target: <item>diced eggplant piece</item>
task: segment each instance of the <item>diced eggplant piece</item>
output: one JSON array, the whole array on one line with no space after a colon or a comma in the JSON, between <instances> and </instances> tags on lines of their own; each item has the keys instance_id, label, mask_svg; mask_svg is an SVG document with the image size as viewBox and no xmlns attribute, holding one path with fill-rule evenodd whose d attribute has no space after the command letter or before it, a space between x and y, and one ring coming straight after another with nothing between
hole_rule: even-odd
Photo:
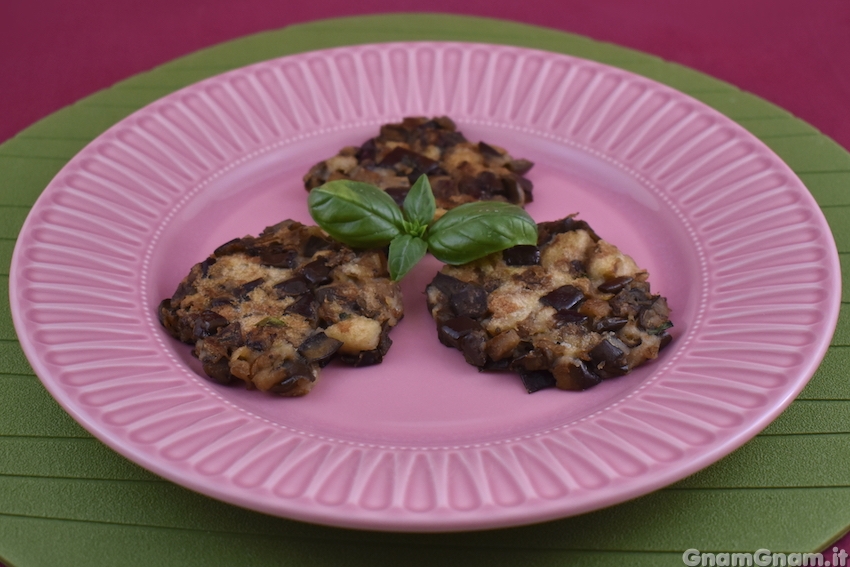
<instances>
[{"instance_id":1,"label":"diced eggplant piece","mask_svg":"<svg viewBox=\"0 0 850 567\"><path fill-rule=\"evenodd\" d=\"M565 390L582 391L597 385L601 382L601 378L589 369L583 361L563 361L554 368L553 372L556 382L556 386L560 389Z\"/></svg>"},{"instance_id":2,"label":"diced eggplant piece","mask_svg":"<svg viewBox=\"0 0 850 567\"><path fill-rule=\"evenodd\" d=\"M628 323L629 319L622 317L611 316L602 318L594 322L593 326L593 330L600 333L607 332L614 332L620 330Z\"/></svg>"},{"instance_id":3,"label":"diced eggplant piece","mask_svg":"<svg viewBox=\"0 0 850 567\"><path fill-rule=\"evenodd\" d=\"M520 336L515 330L511 329L497 335L489 340L486 347L486 355L493 361L498 361L510 357L520 343Z\"/></svg>"},{"instance_id":4,"label":"diced eggplant piece","mask_svg":"<svg viewBox=\"0 0 850 567\"><path fill-rule=\"evenodd\" d=\"M492 193L492 195L499 195L504 197L506 201L514 205L523 206L525 202L525 194L518 180L510 175L504 176L498 178L501 185L501 190L497 192Z\"/></svg>"},{"instance_id":5,"label":"diced eggplant piece","mask_svg":"<svg viewBox=\"0 0 850 567\"><path fill-rule=\"evenodd\" d=\"M318 332L307 338L299 347L297 351L308 363L314 363L322 367L328 364L343 344L342 341L328 337L324 332Z\"/></svg>"},{"instance_id":6,"label":"diced eggplant piece","mask_svg":"<svg viewBox=\"0 0 850 567\"><path fill-rule=\"evenodd\" d=\"M275 224L264 228L259 236L264 237L274 237L276 233L282 230L296 228L301 225L298 222L291 219L286 219ZM256 238L249 236L243 240L250 241L256 241Z\"/></svg>"},{"instance_id":7,"label":"diced eggplant piece","mask_svg":"<svg viewBox=\"0 0 850 567\"><path fill-rule=\"evenodd\" d=\"M442 130L441 131L437 131L434 140L434 145L442 149L445 149L468 141L461 132Z\"/></svg>"},{"instance_id":8,"label":"diced eggplant piece","mask_svg":"<svg viewBox=\"0 0 850 567\"><path fill-rule=\"evenodd\" d=\"M497 195L502 195L506 193L506 188L501 179L493 172L485 170L479 173L475 178L477 190L480 195L489 199ZM522 202L514 200L513 203Z\"/></svg>"},{"instance_id":9,"label":"diced eggplant piece","mask_svg":"<svg viewBox=\"0 0 850 567\"><path fill-rule=\"evenodd\" d=\"M295 314L300 315L309 321L316 321L318 317L317 314L317 308L315 299L312 294L305 294L298 297L296 301L288 306L284 311L285 314Z\"/></svg>"},{"instance_id":10,"label":"diced eggplant piece","mask_svg":"<svg viewBox=\"0 0 850 567\"><path fill-rule=\"evenodd\" d=\"M526 159L521 158L512 160L506 165L507 169L518 175L523 175L529 171L534 165L534 163Z\"/></svg>"},{"instance_id":11,"label":"diced eggplant piece","mask_svg":"<svg viewBox=\"0 0 850 567\"><path fill-rule=\"evenodd\" d=\"M383 334L379 346L375 349L367 351L362 351L354 355L340 355L339 359L344 363L355 367L359 367L375 365L382 362L392 343L388 335Z\"/></svg>"},{"instance_id":12,"label":"diced eggplant piece","mask_svg":"<svg viewBox=\"0 0 850 567\"><path fill-rule=\"evenodd\" d=\"M214 311L205 310L194 320L193 335L195 339L199 339L213 335L220 329L228 325L228 320Z\"/></svg>"},{"instance_id":13,"label":"diced eggplant piece","mask_svg":"<svg viewBox=\"0 0 850 567\"><path fill-rule=\"evenodd\" d=\"M269 247L261 252L259 256L262 265L278 268L287 269L292 269L297 265L298 255L295 250L284 249L281 247Z\"/></svg>"},{"instance_id":14,"label":"diced eggplant piece","mask_svg":"<svg viewBox=\"0 0 850 567\"><path fill-rule=\"evenodd\" d=\"M250 349L259 353L268 350L274 342L275 338L274 334L270 332L268 328L261 326L256 326L245 333L245 345Z\"/></svg>"},{"instance_id":15,"label":"diced eggplant piece","mask_svg":"<svg viewBox=\"0 0 850 567\"><path fill-rule=\"evenodd\" d=\"M533 245L518 245L507 249L502 252L503 259L508 266L517 266L540 265L540 252L538 247Z\"/></svg>"},{"instance_id":16,"label":"diced eggplant piece","mask_svg":"<svg viewBox=\"0 0 850 567\"><path fill-rule=\"evenodd\" d=\"M229 362L227 358L222 358L215 361L207 362L203 362L203 369L208 379L219 384L228 384L234 379L230 371Z\"/></svg>"},{"instance_id":17,"label":"diced eggplant piece","mask_svg":"<svg viewBox=\"0 0 850 567\"><path fill-rule=\"evenodd\" d=\"M264 278L258 278L248 282L236 287L233 291L233 296L240 298L244 298L248 296L250 292L260 286L264 283Z\"/></svg>"},{"instance_id":18,"label":"diced eggplant piece","mask_svg":"<svg viewBox=\"0 0 850 567\"><path fill-rule=\"evenodd\" d=\"M462 336L459 340L459 345L462 352L467 363L480 368L484 367L487 361L487 356L485 351L486 347L486 333L482 330L472 332Z\"/></svg>"},{"instance_id":19,"label":"diced eggplant piece","mask_svg":"<svg viewBox=\"0 0 850 567\"><path fill-rule=\"evenodd\" d=\"M375 158L376 158L377 148L374 138L371 138L360 146L355 155L358 162L374 162Z\"/></svg>"},{"instance_id":20,"label":"diced eggplant piece","mask_svg":"<svg viewBox=\"0 0 850 567\"><path fill-rule=\"evenodd\" d=\"M429 179L431 183L432 191L437 202L450 200L449 199L453 196L457 195L459 191L457 186L449 176L438 176Z\"/></svg>"},{"instance_id":21,"label":"diced eggplant piece","mask_svg":"<svg viewBox=\"0 0 850 567\"><path fill-rule=\"evenodd\" d=\"M236 321L222 328L208 341L226 348L236 348L243 342L243 338L241 325L239 321Z\"/></svg>"},{"instance_id":22,"label":"diced eggplant piece","mask_svg":"<svg viewBox=\"0 0 850 567\"><path fill-rule=\"evenodd\" d=\"M501 177L502 193L510 203L522 206L531 199L526 199L526 193L518 176L512 174Z\"/></svg>"},{"instance_id":23,"label":"diced eggplant piece","mask_svg":"<svg viewBox=\"0 0 850 567\"><path fill-rule=\"evenodd\" d=\"M298 296L310 292L311 282L302 274L297 274L291 278L273 286L279 297L292 296Z\"/></svg>"},{"instance_id":24,"label":"diced eggplant piece","mask_svg":"<svg viewBox=\"0 0 850 567\"><path fill-rule=\"evenodd\" d=\"M612 337L603 340L588 353L596 373L603 378L609 378L623 375L628 373L628 366L625 357L627 347L618 340Z\"/></svg>"},{"instance_id":25,"label":"diced eggplant piece","mask_svg":"<svg viewBox=\"0 0 850 567\"><path fill-rule=\"evenodd\" d=\"M392 345L392 341L389 336L389 333L391 329L390 325L384 324L382 330L378 346L376 350L380 353L382 357L386 355Z\"/></svg>"},{"instance_id":26,"label":"diced eggplant piece","mask_svg":"<svg viewBox=\"0 0 850 567\"><path fill-rule=\"evenodd\" d=\"M457 187L459 194L467 196L473 200L481 200L483 196L481 187L477 181L476 177L469 175L464 175L457 180Z\"/></svg>"},{"instance_id":27,"label":"diced eggplant piece","mask_svg":"<svg viewBox=\"0 0 850 567\"><path fill-rule=\"evenodd\" d=\"M174 336L176 336L178 324L178 319L172 307L170 298L166 298L160 302L157 311L158 318L161 324L165 327L167 331Z\"/></svg>"},{"instance_id":28,"label":"diced eggplant piece","mask_svg":"<svg viewBox=\"0 0 850 567\"><path fill-rule=\"evenodd\" d=\"M453 313L458 317L480 318L487 314L488 310L487 303L487 293L484 288L476 284L462 281L439 272L432 281L430 285L434 286L449 298L449 305Z\"/></svg>"},{"instance_id":29,"label":"diced eggplant piece","mask_svg":"<svg viewBox=\"0 0 850 567\"><path fill-rule=\"evenodd\" d=\"M669 319L670 310L664 297L657 297L650 306L642 310L639 315L638 320L640 326L648 331L652 334L657 334L671 326Z\"/></svg>"},{"instance_id":30,"label":"diced eggplant piece","mask_svg":"<svg viewBox=\"0 0 850 567\"><path fill-rule=\"evenodd\" d=\"M494 157L498 158L503 156L504 154L492 146L482 141L478 142L478 148L484 156Z\"/></svg>"},{"instance_id":31,"label":"diced eggplant piece","mask_svg":"<svg viewBox=\"0 0 850 567\"><path fill-rule=\"evenodd\" d=\"M200 269L202 277L207 277L210 267L215 264L217 260L214 256L211 256L206 259L200 263Z\"/></svg>"},{"instance_id":32,"label":"diced eggplant piece","mask_svg":"<svg viewBox=\"0 0 850 567\"><path fill-rule=\"evenodd\" d=\"M551 367L553 361L552 353L542 348L532 349L524 354L516 358L511 367L519 371L525 370L530 371L547 369Z\"/></svg>"},{"instance_id":33,"label":"diced eggplant piece","mask_svg":"<svg viewBox=\"0 0 850 567\"><path fill-rule=\"evenodd\" d=\"M324 250L332 249L334 245L330 240L316 236L311 236L304 245L303 256L306 258L311 258L318 252Z\"/></svg>"},{"instance_id":34,"label":"diced eggplant piece","mask_svg":"<svg viewBox=\"0 0 850 567\"><path fill-rule=\"evenodd\" d=\"M232 297L224 296L215 297L209 300L209 307L213 308L216 307L229 306L233 306L236 300Z\"/></svg>"},{"instance_id":35,"label":"diced eggplant piece","mask_svg":"<svg viewBox=\"0 0 850 567\"><path fill-rule=\"evenodd\" d=\"M529 179L520 175L513 175L512 173L511 178L516 182L523 193L523 200L517 204L525 205L533 202L533 184Z\"/></svg>"},{"instance_id":36,"label":"diced eggplant piece","mask_svg":"<svg viewBox=\"0 0 850 567\"><path fill-rule=\"evenodd\" d=\"M485 362L483 366L479 367L480 370L499 371L507 370L511 369L512 361L510 358L505 358L498 361L494 361L488 357Z\"/></svg>"},{"instance_id":37,"label":"diced eggplant piece","mask_svg":"<svg viewBox=\"0 0 850 567\"><path fill-rule=\"evenodd\" d=\"M197 288L189 281L182 281L171 298L172 304L178 304L186 297L193 294L197 293Z\"/></svg>"},{"instance_id":38,"label":"diced eggplant piece","mask_svg":"<svg viewBox=\"0 0 850 567\"><path fill-rule=\"evenodd\" d=\"M370 366L380 364L383 360L383 354L380 353L378 349L367 351L362 351L355 355L340 355L339 360L348 365L355 367L359 367Z\"/></svg>"},{"instance_id":39,"label":"diced eggplant piece","mask_svg":"<svg viewBox=\"0 0 850 567\"><path fill-rule=\"evenodd\" d=\"M456 316L461 317L480 318L486 315L488 311L487 297L487 293L482 287L475 284L468 284L450 296L449 305Z\"/></svg>"},{"instance_id":40,"label":"diced eggplant piece","mask_svg":"<svg viewBox=\"0 0 850 567\"><path fill-rule=\"evenodd\" d=\"M408 130L401 124L385 124L380 127L380 132L379 137L391 141L406 142Z\"/></svg>"},{"instance_id":41,"label":"diced eggplant piece","mask_svg":"<svg viewBox=\"0 0 850 567\"><path fill-rule=\"evenodd\" d=\"M646 290L641 287L634 285L623 289L609 301L613 315L620 317L638 317L641 310L651 305L653 301L652 297Z\"/></svg>"},{"instance_id":42,"label":"diced eggplant piece","mask_svg":"<svg viewBox=\"0 0 850 567\"><path fill-rule=\"evenodd\" d=\"M401 146L397 146L384 156L379 165L383 167L393 167L397 169L398 165L406 166L416 171L420 174L427 174L434 170L438 166L438 162L418 153Z\"/></svg>"},{"instance_id":43,"label":"diced eggplant piece","mask_svg":"<svg viewBox=\"0 0 850 567\"><path fill-rule=\"evenodd\" d=\"M534 371L520 370L519 374L526 389L529 394L539 391L543 389L551 388L556 386L556 380L553 374L547 370L538 370Z\"/></svg>"},{"instance_id":44,"label":"diced eggplant piece","mask_svg":"<svg viewBox=\"0 0 850 567\"><path fill-rule=\"evenodd\" d=\"M584 263L580 260L572 260L569 265L569 270L571 275L577 278L580 277L587 277L587 269Z\"/></svg>"},{"instance_id":45,"label":"diced eggplant piece","mask_svg":"<svg viewBox=\"0 0 850 567\"><path fill-rule=\"evenodd\" d=\"M459 340L464 336L475 331L481 331L481 325L476 321L469 317L455 317L438 326L438 337L442 344L454 348L459 348Z\"/></svg>"},{"instance_id":46,"label":"diced eggplant piece","mask_svg":"<svg viewBox=\"0 0 850 567\"><path fill-rule=\"evenodd\" d=\"M358 288L350 286L331 284L316 289L315 293L317 313L320 320L330 325L338 322L353 314L357 315L361 314L361 309L357 301Z\"/></svg>"},{"instance_id":47,"label":"diced eggplant piece","mask_svg":"<svg viewBox=\"0 0 850 567\"><path fill-rule=\"evenodd\" d=\"M453 277L440 272L439 271L430 284L437 288L440 291L447 296L450 296L457 291L463 288L466 283Z\"/></svg>"},{"instance_id":48,"label":"diced eggplant piece","mask_svg":"<svg viewBox=\"0 0 850 567\"><path fill-rule=\"evenodd\" d=\"M324 259L320 258L307 264L301 268L300 272L303 277L307 279L310 284L314 286L322 285L331 281L330 272L331 274L331 269L326 263Z\"/></svg>"},{"instance_id":49,"label":"diced eggplant piece","mask_svg":"<svg viewBox=\"0 0 850 567\"><path fill-rule=\"evenodd\" d=\"M569 232L577 230L585 230L591 237L593 241L597 242L601 239L593 230L585 220L577 220L571 215L560 220L538 223L538 246L542 246L546 244L557 234Z\"/></svg>"},{"instance_id":50,"label":"diced eggplant piece","mask_svg":"<svg viewBox=\"0 0 850 567\"><path fill-rule=\"evenodd\" d=\"M291 359L284 362L282 368L286 377L278 383L270 388L269 391L282 396L298 396L306 394L312 387L315 379L309 366L303 361Z\"/></svg>"},{"instance_id":51,"label":"diced eggplant piece","mask_svg":"<svg viewBox=\"0 0 850 567\"><path fill-rule=\"evenodd\" d=\"M614 294L618 293L634 280L634 278L629 276L621 276L613 278L607 280L597 287L598 290L604 293L610 293Z\"/></svg>"},{"instance_id":52,"label":"diced eggplant piece","mask_svg":"<svg viewBox=\"0 0 850 567\"><path fill-rule=\"evenodd\" d=\"M568 284L558 288L546 295L540 298L540 302L544 304L552 307L559 311L573 309L585 299L584 293L578 288L572 285Z\"/></svg>"},{"instance_id":53,"label":"diced eggplant piece","mask_svg":"<svg viewBox=\"0 0 850 567\"><path fill-rule=\"evenodd\" d=\"M589 320L588 316L585 315L574 309L565 309L557 312L554 317L556 325L556 327L561 327L568 324L581 325L585 325Z\"/></svg>"},{"instance_id":54,"label":"diced eggplant piece","mask_svg":"<svg viewBox=\"0 0 850 567\"><path fill-rule=\"evenodd\" d=\"M253 245L253 239L245 238L235 238L216 248L213 254L216 258L240 253L246 253L249 247Z\"/></svg>"}]
</instances>

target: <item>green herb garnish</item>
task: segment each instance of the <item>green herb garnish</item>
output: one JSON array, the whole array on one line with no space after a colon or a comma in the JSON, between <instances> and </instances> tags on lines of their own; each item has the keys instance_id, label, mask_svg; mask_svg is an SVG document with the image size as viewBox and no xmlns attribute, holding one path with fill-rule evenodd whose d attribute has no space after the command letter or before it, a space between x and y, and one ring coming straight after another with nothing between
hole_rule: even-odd
<instances>
[{"instance_id":1,"label":"green herb garnish","mask_svg":"<svg viewBox=\"0 0 850 567\"><path fill-rule=\"evenodd\" d=\"M311 216L330 236L352 247L363 248L389 246L388 262L391 278L397 282L429 251L440 261L450 264L462 264L517 245L537 244L537 226L533 219L520 207L506 203L493 201L467 203L447 211L438 221L432 221L437 207L427 176L422 175L412 186L403 203L403 210L382 190L372 185L348 180L331 181L311 191L308 200Z\"/></svg>"},{"instance_id":2,"label":"green herb garnish","mask_svg":"<svg viewBox=\"0 0 850 567\"><path fill-rule=\"evenodd\" d=\"M286 322L276 317L268 316L259 321L256 325L258 327L264 327L268 326L275 327L286 327L288 326Z\"/></svg>"},{"instance_id":3,"label":"green herb garnish","mask_svg":"<svg viewBox=\"0 0 850 567\"><path fill-rule=\"evenodd\" d=\"M651 329L647 329L647 333L651 335L659 335L667 329L673 327L673 323L669 321L665 321L663 324L658 327Z\"/></svg>"}]
</instances>

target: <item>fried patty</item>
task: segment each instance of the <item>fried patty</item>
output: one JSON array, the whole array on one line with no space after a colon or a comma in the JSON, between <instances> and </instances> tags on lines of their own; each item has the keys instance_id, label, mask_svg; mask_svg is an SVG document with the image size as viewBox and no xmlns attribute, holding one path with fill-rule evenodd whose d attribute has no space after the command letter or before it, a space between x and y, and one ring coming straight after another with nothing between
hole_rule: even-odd
<instances>
[{"instance_id":1,"label":"fried patty","mask_svg":"<svg viewBox=\"0 0 850 567\"><path fill-rule=\"evenodd\" d=\"M332 239L319 228L288 220L263 230L258 237L248 236L225 243L206 259L192 267L172 297L162 301L158 310L160 321L172 337L195 346L191 353L201 361L205 373L213 382L224 383L241 380L249 387L286 396L299 396L308 393L316 382L320 369L335 357L355 367L380 363L391 345L389 332L403 316L401 293L398 285L390 280L385 253L379 250L355 251Z\"/></svg>"},{"instance_id":2,"label":"fried patty","mask_svg":"<svg viewBox=\"0 0 850 567\"><path fill-rule=\"evenodd\" d=\"M467 362L483 370L512 370L518 372L529 393L552 386L567 390L583 390L599 384L603 380L624 375L657 355L671 341L669 309L665 298L651 292L647 272L639 268L632 258L598 236L585 222L570 216L559 221L538 223L539 238L537 246L518 246L461 266L445 266L426 288L428 307L437 325L439 339L444 345L461 350Z\"/></svg>"},{"instance_id":3,"label":"fried patty","mask_svg":"<svg viewBox=\"0 0 850 567\"><path fill-rule=\"evenodd\" d=\"M310 190L327 182L339 179L349 179L376 185L393 197L400 206L413 183L423 174L428 176L438 208L447 210L464 203L485 200L505 201L521 206L532 201L533 183L523 176L534 164L526 159L514 159L502 148L482 142L470 143L448 117L427 118L421 117L407 117L402 122L382 125L378 136L370 139L359 147L345 147L335 156L317 163L304 177L305 188Z\"/></svg>"}]
</instances>

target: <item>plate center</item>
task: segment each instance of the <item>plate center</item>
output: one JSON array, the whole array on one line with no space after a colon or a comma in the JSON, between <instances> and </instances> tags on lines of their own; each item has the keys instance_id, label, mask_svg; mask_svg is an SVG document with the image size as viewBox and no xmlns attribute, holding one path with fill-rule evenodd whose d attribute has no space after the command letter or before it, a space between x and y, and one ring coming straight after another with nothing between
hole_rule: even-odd
<instances>
[{"instance_id":1,"label":"plate center","mask_svg":"<svg viewBox=\"0 0 850 567\"><path fill-rule=\"evenodd\" d=\"M323 370L316 388L305 398L283 399L236 387L221 387L207 382L189 347L165 338L174 355L197 377L198 387L205 388L248 412L292 430L361 443L394 446L450 446L489 443L534 434L573 423L627 397L653 377L674 354L676 342L660 358L625 377L612 380L585 392L543 391L527 395L518 376L512 373L482 373L465 362L461 353L440 344L425 303L424 289L442 265L429 256L402 281L406 317L392 333L393 345L382 365L354 369L335 362ZM673 310L676 336L683 336L692 320L699 293L691 283L701 278L683 222L653 192L615 164L550 139L496 127L459 124L470 141L484 140L505 147L514 156L530 159L537 164L527 176L535 183L535 200L527 209L536 221L553 220L576 212L605 239L614 243L649 271L654 292L667 296ZM156 302L171 294L190 268L226 240L260 232L264 227L288 218L311 224L301 177L319 157L333 155L344 145L363 143L377 128L369 125L276 148L209 181L171 218L152 254L149 297Z\"/></svg>"}]
</instances>

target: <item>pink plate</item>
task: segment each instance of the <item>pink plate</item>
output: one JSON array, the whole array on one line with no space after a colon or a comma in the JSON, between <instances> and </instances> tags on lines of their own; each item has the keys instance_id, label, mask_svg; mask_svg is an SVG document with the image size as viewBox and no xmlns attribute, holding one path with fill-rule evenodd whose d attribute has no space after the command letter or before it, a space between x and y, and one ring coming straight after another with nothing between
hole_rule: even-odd
<instances>
[{"instance_id":1,"label":"pink plate","mask_svg":"<svg viewBox=\"0 0 850 567\"><path fill-rule=\"evenodd\" d=\"M274 515L347 527L417 531L478 529L515 525L574 515L625 501L672 483L721 458L757 434L791 402L812 375L827 348L839 312L840 276L835 243L815 201L792 171L757 139L717 112L675 90L621 70L563 55L506 46L452 43L400 43L347 47L280 58L226 73L171 94L121 121L86 147L52 181L33 208L18 241L12 264L11 301L20 342L45 387L85 428L124 456L176 483L227 502ZM412 114L452 116L470 141L486 140L534 162L535 200L527 209L538 222L576 213L650 271L653 290L667 296L673 310L674 342L651 364L583 393L546 390L528 396L516 376L478 372L438 342L422 293L439 264L427 260L402 282L407 316L393 334L394 345L382 366L355 369L330 365L309 397L288 400L205 381L188 347L171 340L159 326L154 310L189 270L219 244L288 218L310 222L301 177L314 163L376 134L380 124Z\"/></svg>"}]
</instances>

